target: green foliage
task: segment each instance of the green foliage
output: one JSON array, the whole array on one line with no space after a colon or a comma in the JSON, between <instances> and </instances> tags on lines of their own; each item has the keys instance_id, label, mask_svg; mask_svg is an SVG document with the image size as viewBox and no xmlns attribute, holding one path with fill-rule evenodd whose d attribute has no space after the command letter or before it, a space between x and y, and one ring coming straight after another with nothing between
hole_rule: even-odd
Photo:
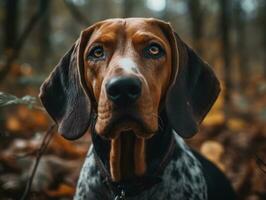
<instances>
[{"instance_id":1,"label":"green foliage","mask_svg":"<svg viewBox=\"0 0 266 200\"><path fill-rule=\"evenodd\" d=\"M21 98L19 98L13 95L7 93L1 92L0 93L0 107L3 107L11 105L16 105L21 104L26 105L30 108L36 107L36 97L35 97L28 95L24 96Z\"/></svg>"}]
</instances>

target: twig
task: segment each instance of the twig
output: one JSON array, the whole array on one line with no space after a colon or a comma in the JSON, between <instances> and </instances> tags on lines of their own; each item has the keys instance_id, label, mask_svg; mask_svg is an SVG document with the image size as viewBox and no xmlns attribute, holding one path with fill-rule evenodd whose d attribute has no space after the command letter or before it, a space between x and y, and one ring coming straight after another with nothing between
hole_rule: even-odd
<instances>
[{"instance_id":1,"label":"twig","mask_svg":"<svg viewBox=\"0 0 266 200\"><path fill-rule=\"evenodd\" d=\"M0 71L0 82L2 81L9 72L11 68L12 63L20 56L20 52L24 44L30 33L33 29L37 23L40 19L42 15L45 11L40 9L33 15L24 29L24 30L18 39L16 43L14 48L7 56L6 61L1 70Z\"/></svg>"},{"instance_id":2,"label":"twig","mask_svg":"<svg viewBox=\"0 0 266 200\"><path fill-rule=\"evenodd\" d=\"M42 156L46 149L49 144L49 143L54 135L55 131L53 131L56 126L55 124L54 124L49 127L49 128L46 132L41 144L41 145L37 153L35 161L31 174L28 179L26 187L22 196L20 200L25 200L27 199L30 192L33 180L38 167L40 161Z\"/></svg>"},{"instance_id":3,"label":"twig","mask_svg":"<svg viewBox=\"0 0 266 200\"><path fill-rule=\"evenodd\" d=\"M67 0L64 0L64 2L67 8L68 8L72 15L75 19L76 21L82 25L87 27L88 25L89 27L90 23L88 19L80 12L74 4Z\"/></svg>"},{"instance_id":4,"label":"twig","mask_svg":"<svg viewBox=\"0 0 266 200\"><path fill-rule=\"evenodd\" d=\"M254 155L256 156L256 162L259 168L262 172L266 174L266 162L262 160L263 159L258 156L258 155Z\"/></svg>"}]
</instances>

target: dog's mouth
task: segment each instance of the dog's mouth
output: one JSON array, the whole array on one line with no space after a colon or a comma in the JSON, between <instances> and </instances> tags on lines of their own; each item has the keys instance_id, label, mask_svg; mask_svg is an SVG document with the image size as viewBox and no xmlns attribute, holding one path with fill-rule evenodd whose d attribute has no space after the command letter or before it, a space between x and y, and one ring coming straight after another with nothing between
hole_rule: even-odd
<instances>
[{"instance_id":1,"label":"dog's mouth","mask_svg":"<svg viewBox=\"0 0 266 200\"><path fill-rule=\"evenodd\" d=\"M96 126L96 132L103 137L109 139L114 139L120 136L121 133L132 132L138 137L145 138L149 138L153 136L155 132L155 131L150 128L139 115L135 114L124 113L122 114L113 114L111 118L107 120L97 119Z\"/></svg>"}]
</instances>

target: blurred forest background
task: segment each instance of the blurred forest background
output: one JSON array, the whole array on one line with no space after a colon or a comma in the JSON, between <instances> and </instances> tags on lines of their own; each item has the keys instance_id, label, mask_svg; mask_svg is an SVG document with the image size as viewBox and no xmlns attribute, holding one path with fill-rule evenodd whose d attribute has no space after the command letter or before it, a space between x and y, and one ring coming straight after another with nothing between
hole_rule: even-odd
<instances>
[{"instance_id":1,"label":"blurred forest background","mask_svg":"<svg viewBox=\"0 0 266 200\"><path fill-rule=\"evenodd\" d=\"M0 183L0 199L72 199L80 168L83 162L90 143L89 133L81 139L74 142L66 141L59 135L48 116L43 110L38 99L39 86L59 60L77 39L81 30L97 21L108 18L123 17L154 17L170 21L183 40L192 46L214 69L222 82L223 91L208 117L203 122L200 132L194 138L187 140L190 145L201 152L220 167L230 179L238 195L238 199L246 199L253 200L266 199L266 67L266 0L55 0L0 0L0 7Z\"/></svg>"}]
</instances>

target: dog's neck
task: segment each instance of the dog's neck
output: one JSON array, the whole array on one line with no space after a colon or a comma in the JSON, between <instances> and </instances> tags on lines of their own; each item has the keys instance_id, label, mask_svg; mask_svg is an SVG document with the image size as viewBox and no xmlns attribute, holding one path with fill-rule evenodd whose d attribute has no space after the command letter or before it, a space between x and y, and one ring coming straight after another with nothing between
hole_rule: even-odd
<instances>
[{"instance_id":1,"label":"dog's neck","mask_svg":"<svg viewBox=\"0 0 266 200\"><path fill-rule=\"evenodd\" d=\"M121 133L120 137L111 141L103 139L95 133L92 134L92 140L94 145L94 149L97 157L98 157L109 176L112 181L116 182L134 179L134 178L138 177L147 176L153 176L155 172L159 167L159 166L164 159L168 152L171 145L170 144L172 141L172 132L170 126L165 123L169 120L162 120L159 126L160 128L156 134L152 138L148 139L138 138L134 134L129 132L125 133ZM165 119L165 116L161 116L162 119Z\"/></svg>"}]
</instances>

